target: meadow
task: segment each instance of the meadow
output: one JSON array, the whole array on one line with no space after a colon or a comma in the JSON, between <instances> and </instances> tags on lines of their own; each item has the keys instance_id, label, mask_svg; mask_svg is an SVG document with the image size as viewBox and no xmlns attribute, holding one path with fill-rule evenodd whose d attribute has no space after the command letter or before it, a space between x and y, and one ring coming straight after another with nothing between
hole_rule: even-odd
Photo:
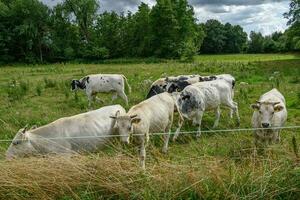
<instances>
[{"instance_id":1,"label":"meadow","mask_svg":"<svg viewBox=\"0 0 300 200\"><path fill-rule=\"evenodd\" d=\"M27 158L10 161L5 161L5 151L10 142L0 142L0 199L103 199L247 199L300 199L300 160L299 155L300 129L282 130L280 144L271 145L254 155L251 131L241 132L203 134L197 141L193 134L181 134L176 142L171 142L168 154L161 154L162 140L159 136L151 137L149 146L147 150L146 171L142 171L138 165L137 147L133 145L124 146L116 138L105 149L94 154L82 154L67 158L59 156L39 158ZM300 54L248 54L244 55L209 55L197 56L192 62L181 62L174 60L165 60L161 62L149 62L137 59L133 62L116 62L97 64L77 64L65 63L42 65L14 65L0 66L0 140L11 140L18 130L27 124L41 126L62 117L89 111L86 95L82 92L72 93L70 89L71 80L95 73L120 73L126 75L133 92L129 95L129 106L125 106L120 98L111 103L111 94L98 95L105 102L92 104L94 109L110 104L122 104L127 110L144 99L150 86L150 82L169 75L192 74L208 75L226 73L232 74L236 79L235 99L238 103L241 120L240 128L250 128L253 109L249 107L263 93L275 87L283 93L287 101L288 117L287 126L300 125ZM221 109L222 113L218 129L231 129L238 128L234 119L229 119L229 109ZM209 112L204 115L202 130L210 130L213 124L214 114ZM182 131L197 130L190 123L186 122ZM176 119L172 130L176 130Z\"/></svg>"}]
</instances>

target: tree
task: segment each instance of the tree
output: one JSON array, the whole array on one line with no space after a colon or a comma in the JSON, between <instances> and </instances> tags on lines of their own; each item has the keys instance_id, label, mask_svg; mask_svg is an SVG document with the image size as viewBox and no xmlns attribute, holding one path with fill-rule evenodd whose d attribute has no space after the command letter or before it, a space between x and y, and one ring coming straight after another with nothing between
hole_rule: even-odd
<instances>
[{"instance_id":1,"label":"tree","mask_svg":"<svg viewBox=\"0 0 300 200\"><path fill-rule=\"evenodd\" d=\"M279 51L276 43L272 38L272 36L266 36L264 37L263 48L263 52L266 53L274 53Z\"/></svg>"},{"instance_id":2,"label":"tree","mask_svg":"<svg viewBox=\"0 0 300 200\"><path fill-rule=\"evenodd\" d=\"M287 42L289 45L290 50L294 50L299 51L300 49L300 0L291 0L289 12L285 13L284 16L289 19L288 24L289 25L291 25L287 31L286 32L287 38Z\"/></svg>"},{"instance_id":3,"label":"tree","mask_svg":"<svg viewBox=\"0 0 300 200\"><path fill-rule=\"evenodd\" d=\"M96 19L98 8L99 10L99 4L97 0L64 0L64 5L67 11L68 11L75 16L75 20L78 26L79 27L84 40L87 42L91 41L90 40L90 31L94 21Z\"/></svg>"},{"instance_id":4,"label":"tree","mask_svg":"<svg viewBox=\"0 0 300 200\"><path fill-rule=\"evenodd\" d=\"M219 22L220 21L214 20L208 20L205 24L205 30L206 36L204 39L203 44L201 48L201 52L204 53L222 53L226 42L226 38L225 34L224 25Z\"/></svg>"},{"instance_id":5,"label":"tree","mask_svg":"<svg viewBox=\"0 0 300 200\"><path fill-rule=\"evenodd\" d=\"M150 16L152 30L151 31L152 36L151 41L152 49L155 55L161 57L176 57L176 34L179 28L178 23L175 17L175 13L172 7L172 0L157 0L156 5L152 9Z\"/></svg>"},{"instance_id":6,"label":"tree","mask_svg":"<svg viewBox=\"0 0 300 200\"><path fill-rule=\"evenodd\" d=\"M224 28L225 32L225 43L223 48L225 53L241 53L246 47L247 37L247 33L242 30L244 29L240 26L239 25L233 26L230 23L226 23Z\"/></svg>"},{"instance_id":7,"label":"tree","mask_svg":"<svg viewBox=\"0 0 300 200\"><path fill-rule=\"evenodd\" d=\"M113 58L120 57L120 56L122 52L122 42L121 34L120 32L121 22L120 18L117 13L113 12L109 13L108 12L104 12L104 13L98 16L95 28L96 36L99 40L99 46L103 47L103 48L107 49L108 53L107 57Z\"/></svg>"},{"instance_id":8,"label":"tree","mask_svg":"<svg viewBox=\"0 0 300 200\"><path fill-rule=\"evenodd\" d=\"M150 30L151 32L150 19L150 12L151 10L147 4L143 3L141 3L141 4L138 8L138 9L137 13L133 16L133 19L135 24L133 32L134 37L133 38L132 45L131 49L132 47L131 55L135 55L139 57L144 57L149 56L152 54L151 49L151 35Z\"/></svg>"},{"instance_id":9,"label":"tree","mask_svg":"<svg viewBox=\"0 0 300 200\"><path fill-rule=\"evenodd\" d=\"M49 8L37 0L29 0L25 1L19 0L13 0L11 1L3 1L0 5L3 10L0 14L2 18L0 27L3 27L0 38L2 38L7 42L1 42L4 47L4 51L16 60L23 60L30 62L34 62L38 59L43 63L43 54L47 49L50 43L49 38L49 32L48 28L49 18Z\"/></svg>"},{"instance_id":10,"label":"tree","mask_svg":"<svg viewBox=\"0 0 300 200\"><path fill-rule=\"evenodd\" d=\"M51 32L51 38L53 42L51 46L52 53L51 57L55 60L69 60L79 56L78 50L81 45L80 44L80 40L79 27L74 24L73 24L68 12L65 8L63 4L58 4L52 9L51 14L50 20Z\"/></svg>"},{"instance_id":11,"label":"tree","mask_svg":"<svg viewBox=\"0 0 300 200\"><path fill-rule=\"evenodd\" d=\"M285 13L284 14L285 17L289 19L288 24L288 25L292 25L296 24L300 22L300 0L291 0L290 4L290 8L289 12Z\"/></svg>"},{"instance_id":12,"label":"tree","mask_svg":"<svg viewBox=\"0 0 300 200\"><path fill-rule=\"evenodd\" d=\"M250 36L250 38L248 50L249 53L263 53L263 46L264 38L261 33L257 33L253 31L251 31Z\"/></svg>"}]
</instances>

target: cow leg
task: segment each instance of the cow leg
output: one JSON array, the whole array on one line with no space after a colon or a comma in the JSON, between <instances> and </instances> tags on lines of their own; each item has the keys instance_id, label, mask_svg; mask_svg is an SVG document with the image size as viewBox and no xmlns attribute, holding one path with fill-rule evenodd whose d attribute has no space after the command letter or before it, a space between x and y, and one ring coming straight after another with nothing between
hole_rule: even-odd
<instances>
[{"instance_id":1,"label":"cow leg","mask_svg":"<svg viewBox=\"0 0 300 200\"><path fill-rule=\"evenodd\" d=\"M165 133L164 136L164 145L162 151L163 153L167 153L168 149L168 145L171 132L171 129L173 121L173 113L172 113L169 118L169 123L166 128L164 132Z\"/></svg>"},{"instance_id":2,"label":"cow leg","mask_svg":"<svg viewBox=\"0 0 300 200\"><path fill-rule=\"evenodd\" d=\"M112 97L112 102L113 102L117 99L118 95L116 92L115 92Z\"/></svg>"},{"instance_id":3,"label":"cow leg","mask_svg":"<svg viewBox=\"0 0 300 200\"><path fill-rule=\"evenodd\" d=\"M99 98L95 95L95 99L97 102L104 103L104 101L103 100Z\"/></svg>"},{"instance_id":4,"label":"cow leg","mask_svg":"<svg viewBox=\"0 0 300 200\"><path fill-rule=\"evenodd\" d=\"M184 122L184 119L180 113L178 111L179 116L178 121L178 128L177 128L173 137L173 141L175 141L179 135L180 133L181 128Z\"/></svg>"},{"instance_id":5,"label":"cow leg","mask_svg":"<svg viewBox=\"0 0 300 200\"><path fill-rule=\"evenodd\" d=\"M162 151L163 153L167 153L168 149L168 145L170 136L170 130L167 132L165 132L164 139L164 145ZM169 134L166 134L167 133Z\"/></svg>"},{"instance_id":6,"label":"cow leg","mask_svg":"<svg viewBox=\"0 0 300 200\"><path fill-rule=\"evenodd\" d=\"M200 113L199 111L197 118L198 124L198 128L196 137L200 137L201 135L201 124L203 115L203 111L201 111Z\"/></svg>"},{"instance_id":7,"label":"cow leg","mask_svg":"<svg viewBox=\"0 0 300 200\"><path fill-rule=\"evenodd\" d=\"M233 102L236 108L235 111L237 119L237 123L239 127L240 124L240 118L238 108L238 103L237 102Z\"/></svg>"},{"instance_id":8,"label":"cow leg","mask_svg":"<svg viewBox=\"0 0 300 200\"><path fill-rule=\"evenodd\" d=\"M88 92L87 90L86 94L89 102L88 106L91 107L91 105L94 99L94 97L91 92Z\"/></svg>"},{"instance_id":9,"label":"cow leg","mask_svg":"<svg viewBox=\"0 0 300 200\"><path fill-rule=\"evenodd\" d=\"M145 147L146 149L145 141L146 143L145 138L146 137L142 136L140 138L140 167L141 165L142 169L145 169L145 162L146 156L146 152Z\"/></svg>"},{"instance_id":10,"label":"cow leg","mask_svg":"<svg viewBox=\"0 0 300 200\"><path fill-rule=\"evenodd\" d=\"M233 109L230 109L230 117L232 120L234 111Z\"/></svg>"},{"instance_id":11,"label":"cow leg","mask_svg":"<svg viewBox=\"0 0 300 200\"><path fill-rule=\"evenodd\" d=\"M232 120L234 111L233 109L230 109L230 117ZM232 89L232 95L231 99L235 98L234 97L234 91Z\"/></svg>"},{"instance_id":12,"label":"cow leg","mask_svg":"<svg viewBox=\"0 0 300 200\"><path fill-rule=\"evenodd\" d=\"M279 143L280 141L280 133L279 135L280 131L278 130L274 130L273 137L272 139L274 143Z\"/></svg>"},{"instance_id":13,"label":"cow leg","mask_svg":"<svg viewBox=\"0 0 300 200\"><path fill-rule=\"evenodd\" d=\"M124 91L118 91L118 96L119 96L124 100L125 100L127 106L128 104L128 98Z\"/></svg>"},{"instance_id":14,"label":"cow leg","mask_svg":"<svg viewBox=\"0 0 300 200\"><path fill-rule=\"evenodd\" d=\"M218 127L220 116L220 106L218 106L215 111L215 117L216 117L213 127L214 128Z\"/></svg>"},{"instance_id":15,"label":"cow leg","mask_svg":"<svg viewBox=\"0 0 300 200\"><path fill-rule=\"evenodd\" d=\"M237 118L237 123L239 127L240 124L240 120L238 108L238 104L235 102L231 100L229 100L225 105L232 109L235 113Z\"/></svg>"}]
</instances>

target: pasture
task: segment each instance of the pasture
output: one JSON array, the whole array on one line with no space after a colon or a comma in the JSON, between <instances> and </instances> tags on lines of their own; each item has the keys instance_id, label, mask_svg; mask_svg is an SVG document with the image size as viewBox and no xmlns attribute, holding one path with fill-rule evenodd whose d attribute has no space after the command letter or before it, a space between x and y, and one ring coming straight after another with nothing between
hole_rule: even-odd
<instances>
[{"instance_id":1,"label":"pasture","mask_svg":"<svg viewBox=\"0 0 300 200\"><path fill-rule=\"evenodd\" d=\"M162 141L159 136L151 137L147 151L146 170L144 173L138 166L137 148L132 144L127 147L114 140L108 147L96 154L78 155L71 158L64 158L59 156L43 158L30 158L13 161L5 161L4 154L9 142L0 142L0 199L146 199L300 199L300 160L298 151L300 140L300 129L282 130L280 144L272 145L260 152L259 156L254 156L251 132L214 133L204 134L197 141L192 134L181 134L176 142L170 142L168 155L161 153ZM252 111L250 106L260 95L274 87L278 88L287 100L288 117L287 126L300 125L300 56L289 54L262 54L258 55L237 55L197 56L193 62L186 63L175 61L166 61L159 63L147 63L139 59L137 63L69 64L28 65L1 66L0 71L0 139L5 140L12 139L18 130L28 124L41 126L61 117L77 114L88 110L87 98L83 92L71 93L70 84L72 79L95 73L120 73L126 75L133 92L129 95L129 106L125 106L124 101L119 98L113 103L123 105L127 110L144 99L150 86L149 82L168 75L193 74L208 75L226 73L232 74L236 79L235 99L238 103L241 120L240 128L251 128ZM229 109L221 109L221 117L218 129L237 129L234 119L229 119ZM210 130L213 124L214 113L205 113L201 130ZM111 94L99 95L105 103L93 103L94 109L111 103ZM197 130L190 122L186 122L182 131ZM175 119L172 130L176 129L177 124ZM248 83L239 85L241 81Z\"/></svg>"}]
</instances>

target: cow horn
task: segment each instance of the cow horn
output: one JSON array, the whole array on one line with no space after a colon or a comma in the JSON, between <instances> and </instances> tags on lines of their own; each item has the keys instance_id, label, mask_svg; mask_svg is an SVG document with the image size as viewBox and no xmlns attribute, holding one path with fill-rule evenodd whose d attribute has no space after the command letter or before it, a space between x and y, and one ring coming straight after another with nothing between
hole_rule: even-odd
<instances>
[{"instance_id":1,"label":"cow horn","mask_svg":"<svg viewBox=\"0 0 300 200\"><path fill-rule=\"evenodd\" d=\"M272 103L273 105L274 106L280 103L281 102L274 102Z\"/></svg>"},{"instance_id":2,"label":"cow horn","mask_svg":"<svg viewBox=\"0 0 300 200\"><path fill-rule=\"evenodd\" d=\"M28 128L28 126L30 125L26 124L22 131L22 133L25 133Z\"/></svg>"},{"instance_id":3,"label":"cow horn","mask_svg":"<svg viewBox=\"0 0 300 200\"><path fill-rule=\"evenodd\" d=\"M137 117L137 114L133 115L131 115L130 118L134 118Z\"/></svg>"}]
</instances>

